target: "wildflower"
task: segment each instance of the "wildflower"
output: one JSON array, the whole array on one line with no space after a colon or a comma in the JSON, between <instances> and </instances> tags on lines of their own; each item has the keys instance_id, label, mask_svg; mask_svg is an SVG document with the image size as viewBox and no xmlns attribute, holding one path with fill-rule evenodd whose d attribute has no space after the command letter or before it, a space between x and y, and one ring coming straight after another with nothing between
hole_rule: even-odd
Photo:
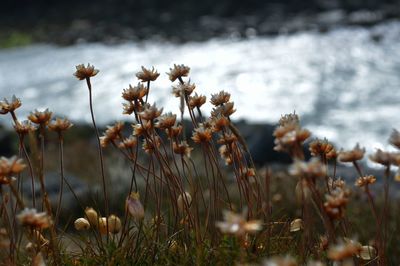
<instances>
[{"instance_id":1,"label":"wildflower","mask_svg":"<svg viewBox=\"0 0 400 266\"><path fill-rule=\"evenodd\" d=\"M26 166L23 162L22 160L15 156L9 158L4 157L0 157L0 185L3 184L9 184L11 181L10 177L13 175L16 175L20 173L24 170Z\"/></svg>"},{"instance_id":2,"label":"wildflower","mask_svg":"<svg viewBox=\"0 0 400 266\"><path fill-rule=\"evenodd\" d=\"M84 218L79 218L75 220L74 225L75 229L79 231L86 230L88 230L90 228L90 224L88 220Z\"/></svg>"},{"instance_id":3,"label":"wildflower","mask_svg":"<svg viewBox=\"0 0 400 266\"><path fill-rule=\"evenodd\" d=\"M389 166L389 165L393 164L397 165L400 160L400 155L399 153L385 152L378 148L374 154L369 156L369 159L374 162L385 166Z\"/></svg>"},{"instance_id":4,"label":"wildflower","mask_svg":"<svg viewBox=\"0 0 400 266\"><path fill-rule=\"evenodd\" d=\"M24 226L28 226L32 228L39 229L44 229L50 227L51 223L51 220L45 212L42 212L38 213L36 209L33 209L25 208L21 213L17 215L17 218L22 225Z\"/></svg>"},{"instance_id":5,"label":"wildflower","mask_svg":"<svg viewBox=\"0 0 400 266\"><path fill-rule=\"evenodd\" d=\"M355 185L359 187L368 186L366 185L372 184L376 182L376 177L372 175L368 175L368 176L359 177L356 181Z\"/></svg>"},{"instance_id":6,"label":"wildflower","mask_svg":"<svg viewBox=\"0 0 400 266\"><path fill-rule=\"evenodd\" d=\"M337 154L335 149L333 145L327 141L327 139L322 140L316 139L309 144L310 147L309 148L310 151L312 156L321 156L327 159L331 159L336 158Z\"/></svg>"},{"instance_id":7,"label":"wildflower","mask_svg":"<svg viewBox=\"0 0 400 266\"><path fill-rule=\"evenodd\" d=\"M241 214L237 214L233 212L225 210L223 213L224 221L217 222L216 225L222 233L231 234L238 236L243 236L247 233L254 233L261 230L262 226L260 220L255 220L247 221L245 217L246 217L246 210Z\"/></svg>"},{"instance_id":8,"label":"wildflower","mask_svg":"<svg viewBox=\"0 0 400 266\"><path fill-rule=\"evenodd\" d=\"M224 130L226 126L228 126L230 122L229 121L225 116L215 116L217 117L213 117L212 122L212 126L213 132L218 132Z\"/></svg>"},{"instance_id":9,"label":"wildflower","mask_svg":"<svg viewBox=\"0 0 400 266\"><path fill-rule=\"evenodd\" d=\"M161 141L160 137L156 136L155 136L154 140L145 139L142 146L144 151L149 154L153 153L155 149L159 147L161 145Z\"/></svg>"},{"instance_id":10,"label":"wildflower","mask_svg":"<svg viewBox=\"0 0 400 266\"><path fill-rule=\"evenodd\" d=\"M174 67L172 68L170 68L170 72L168 73L169 79L173 82L177 79L179 79L183 77L187 77L190 71L190 68L184 65L183 64L179 65L174 64Z\"/></svg>"},{"instance_id":11,"label":"wildflower","mask_svg":"<svg viewBox=\"0 0 400 266\"><path fill-rule=\"evenodd\" d=\"M0 101L0 114L6 114L10 112L14 112L15 110L21 106L21 102L19 98L18 98L14 95L13 95L10 103L5 97L3 101Z\"/></svg>"},{"instance_id":12,"label":"wildflower","mask_svg":"<svg viewBox=\"0 0 400 266\"><path fill-rule=\"evenodd\" d=\"M231 145L233 143L237 141L237 137L235 135L226 133L223 133L222 135L217 141L218 144Z\"/></svg>"},{"instance_id":13,"label":"wildflower","mask_svg":"<svg viewBox=\"0 0 400 266\"><path fill-rule=\"evenodd\" d=\"M170 128L166 129L167 134L169 138L173 139L177 137L182 133L183 129L182 125L176 125L178 126L174 126Z\"/></svg>"},{"instance_id":14,"label":"wildflower","mask_svg":"<svg viewBox=\"0 0 400 266\"><path fill-rule=\"evenodd\" d=\"M324 208L330 218L334 219L339 219L343 217L345 209L349 200L349 197L350 193L347 189L343 188L337 188L333 190L332 189L331 193L326 195L326 201L324 204Z\"/></svg>"},{"instance_id":15,"label":"wildflower","mask_svg":"<svg viewBox=\"0 0 400 266\"><path fill-rule=\"evenodd\" d=\"M334 180L331 178L329 178L328 181L329 188L330 187L334 189L338 187L343 189L344 187L345 189L346 184L344 180L342 178L338 178Z\"/></svg>"},{"instance_id":16,"label":"wildflower","mask_svg":"<svg viewBox=\"0 0 400 266\"><path fill-rule=\"evenodd\" d=\"M106 217L103 217L99 218L97 223L99 232L103 235L107 234L107 219Z\"/></svg>"},{"instance_id":17,"label":"wildflower","mask_svg":"<svg viewBox=\"0 0 400 266\"><path fill-rule=\"evenodd\" d=\"M140 118L147 121L152 121L160 116L163 110L163 108L158 109L156 106L155 102L152 106L147 106L143 111L139 113Z\"/></svg>"},{"instance_id":18,"label":"wildflower","mask_svg":"<svg viewBox=\"0 0 400 266\"><path fill-rule=\"evenodd\" d=\"M227 117L231 116L235 111L236 113L236 109L234 109L234 103L232 102L228 102L227 104L221 105L217 107L212 109L211 115L214 117L219 116L223 116Z\"/></svg>"},{"instance_id":19,"label":"wildflower","mask_svg":"<svg viewBox=\"0 0 400 266\"><path fill-rule=\"evenodd\" d=\"M136 77L143 82L154 81L158 78L160 74L152 67L151 71L150 69L146 69L146 68L142 66L141 69L143 70L136 73Z\"/></svg>"},{"instance_id":20,"label":"wildflower","mask_svg":"<svg viewBox=\"0 0 400 266\"><path fill-rule=\"evenodd\" d=\"M85 210L85 214L87 218L88 222L89 221L92 226L97 226L98 220L98 215L96 211L92 208L91 207L87 207Z\"/></svg>"},{"instance_id":21,"label":"wildflower","mask_svg":"<svg viewBox=\"0 0 400 266\"><path fill-rule=\"evenodd\" d=\"M32 111L28 117L28 118L30 121L36 124L43 125L47 125L50 120L52 116L52 112L50 112L47 108L45 111L41 111L35 110L33 113Z\"/></svg>"},{"instance_id":22,"label":"wildflower","mask_svg":"<svg viewBox=\"0 0 400 266\"><path fill-rule=\"evenodd\" d=\"M144 96L148 93L148 88L143 85L144 84L138 83L137 85L133 87L130 85L129 84L129 88L123 90L122 94L122 98L130 102L139 101L141 101Z\"/></svg>"},{"instance_id":23,"label":"wildflower","mask_svg":"<svg viewBox=\"0 0 400 266\"><path fill-rule=\"evenodd\" d=\"M73 125L68 119L64 118L65 119L60 118L56 118L56 120L49 123L48 128L53 131L60 133L63 131L65 131L72 127Z\"/></svg>"},{"instance_id":24,"label":"wildflower","mask_svg":"<svg viewBox=\"0 0 400 266\"><path fill-rule=\"evenodd\" d=\"M118 147L120 148L124 148L126 149L135 147L137 144L137 138L134 136L130 136L130 137L125 139L120 143L119 143Z\"/></svg>"},{"instance_id":25,"label":"wildflower","mask_svg":"<svg viewBox=\"0 0 400 266\"><path fill-rule=\"evenodd\" d=\"M312 158L309 162L299 161L301 160L296 160L294 164L290 167L289 172L291 175L295 176L312 178L313 179L326 176L326 169L325 165L322 164L319 159L315 158Z\"/></svg>"},{"instance_id":26,"label":"wildflower","mask_svg":"<svg viewBox=\"0 0 400 266\"><path fill-rule=\"evenodd\" d=\"M89 64L85 67L84 63L76 66L76 71L74 74L74 76L80 80L82 80L87 79L94 76L98 74L99 70L94 68L94 66Z\"/></svg>"},{"instance_id":27,"label":"wildflower","mask_svg":"<svg viewBox=\"0 0 400 266\"><path fill-rule=\"evenodd\" d=\"M137 219L141 219L143 218L145 213L144 210L142 203L140 202L140 198L139 193L132 192L128 197L126 200L126 209L129 214L133 217Z\"/></svg>"},{"instance_id":28,"label":"wildflower","mask_svg":"<svg viewBox=\"0 0 400 266\"><path fill-rule=\"evenodd\" d=\"M190 96L189 99L189 107L190 109L199 108L206 102L206 96L200 95L200 96L196 93L195 92L194 96Z\"/></svg>"},{"instance_id":29,"label":"wildflower","mask_svg":"<svg viewBox=\"0 0 400 266\"><path fill-rule=\"evenodd\" d=\"M190 158L191 152L193 149L188 145L186 141L182 141L179 143L173 143L173 149L174 153L182 155L184 155Z\"/></svg>"},{"instance_id":30,"label":"wildflower","mask_svg":"<svg viewBox=\"0 0 400 266\"><path fill-rule=\"evenodd\" d=\"M361 245L358 243L354 241L348 241L343 243L343 242L336 245L330 247L327 254L328 258L332 260L339 261L350 258L359 253L361 249Z\"/></svg>"},{"instance_id":31,"label":"wildflower","mask_svg":"<svg viewBox=\"0 0 400 266\"><path fill-rule=\"evenodd\" d=\"M273 257L264 261L263 264L263 266L296 266L298 265L295 259L294 259L290 256L287 256L283 257Z\"/></svg>"},{"instance_id":32,"label":"wildflower","mask_svg":"<svg viewBox=\"0 0 400 266\"><path fill-rule=\"evenodd\" d=\"M105 135L108 139L113 141L119 139L124 126L123 122L117 122L112 126L108 126L107 125L106 130L104 133L104 137Z\"/></svg>"},{"instance_id":33,"label":"wildflower","mask_svg":"<svg viewBox=\"0 0 400 266\"><path fill-rule=\"evenodd\" d=\"M110 233L115 234L119 233L122 227L121 221L120 218L115 215L111 215L108 217L108 221L109 231Z\"/></svg>"},{"instance_id":34,"label":"wildflower","mask_svg":"<svg viewBox=\"0 0 400 266\"><path fill-rule=\"evenodd\" d=\"M228 93L224 91L220 91L220 92L216 94L213 94L212 93L210 102L215 106L219 106L229 102L230 98L231 95Z\"/></svg>"},{"instance_id":35,"label":"wildflower","mask_svg":"<svg viewBox=\"0 0 400 266\"><path fill-rule=\"evenodd\" d=\"M298 219L300 218L293 220L290 224L290 232L295 232L299 231L303 229L303 223L302 219Z\"/></svg>"},{"instance_id":36,"label":"wildflower","mask_svg":"<svg viewBox=\"0 0 400 266\"><path fill-rule=\"evenodd\" d=\"M15 131L21 136L23 136L27 134L36 130L37 128L33 125L32 124L29 120L25 120L21 122L17 121L15 125L14 126Z\"/></svg>"},{"instance_id":37,"label":"wildflower","mask_svg":"<svg viewBox=\"0 0 400 266\"><path fill-rule=\"evenodd\" d=\"M393 130L391 134L389 139L389 143L393 145L395 147L399 149L400 149L400 132L398 130L394 129Z\"/></svg>"},{"instance_id":38,"label":"wildflower","mask_svg":"<svg viewBox=\"0 0 400 266\"><path fill-rule=\"evenodd\" d=\"M360 160L364 157L365 152L365 148L360 148L359 144L357 143L355 147L352 150L348 151L340 151L338 156L337 159L341 162L354 162Z\"/></svg>"},{"instance_id":39,"label":"wildflower","mask_svg":"<svg viewBox=\"0 0 400 266\"><path fill-rule=\"evenodd\" d=\"M212 133L210 129L205 129L204 127L200 127L195 129L192 138L192 140L197 143L209 142L212 138Z\"/></svg>"},{"instance_id":40,"label":"wildflower","mask_svg":"<svg viewBox=\"0 0 400 266\"><path fill-rule=\"evenodd\" d=\"M183 212L185 210L187 206L189 209L192 202L192 198L189 192L184 192L184 193L179 195L177 200L177 204L179 211Z\"/></svg>"},{"instance_id":41,"label":"wildflower","mask_svg":"<svg viewBox=\"0 0 400 266\"><path fill-rule=\"evenodd\" d=\"M130 102L126 103L121 104L123 105L123 114L131 115L131 114L135 112L136 108L136 105L134 103Z\"/></svg>"},{"instance_id":42,"label":"wildflower","mask_svg":"<svg viewBox=\"0 0 400 266\"><path fill-rule=\"evenodd\" d=\"M158 122L155 126L161 129L165 129L170 128L174 126L176 121L176 115L170 112L163 115L158 118Z\"/></svg>"},{"instance_id":43,"label":"wildflower","mask_svg":"<svg viewBox=\"0 0 400 266\"><path fill-rule=\"evenodd\" d=\"M172 91L176 98L177 97L182 97L187 95L187 96L191 94L196 87L196 85L192 83L191 84L189 80L188 82L180 83L178 85L174 86Z\"/></svg>"}]
</instances>

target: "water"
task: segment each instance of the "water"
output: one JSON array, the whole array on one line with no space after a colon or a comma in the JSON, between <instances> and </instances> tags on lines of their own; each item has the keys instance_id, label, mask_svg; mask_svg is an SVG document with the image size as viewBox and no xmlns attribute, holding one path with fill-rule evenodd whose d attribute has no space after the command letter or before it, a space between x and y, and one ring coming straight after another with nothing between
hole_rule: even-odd
<instances>
[{"instance_id":1,"label":"water","mask_svg":"<svg viewBox=\"0 0 400 266\"><path fill-rule=\"evenodd\" d=\"M295 110L301 115L303 124L313 132L315 136L325 137L349 149L356 141L371 148L386 147L386 140L392 128L400 128L400 22L388 22L368 29L356 27L341 28L327 33L305 32L285 36L269 37L257 37L245 40L229 39L215 39L202 43L177 44L144 42L108 46L101 44L85 44L68 47L59 47L43 45L0 51L0 96L10 97L13 93L22 99L23 105L17 114L24 115L36 108L49 108L57 114L65 115L73 120L90 121L85 82L80 82L72 76L76 64L90 62L100 69L100 73L93 79L95 112L100 123L106 123L123 118L121 90L137 82L133 74L142 66L155 66L162 75L152 87L150 101L155 101L167 111L178 112L179 100L171 95L171 84L165 73L175 63L182 63L192 67L191 78L197 86L197 92L208 96L220 90L230 91L237 108L234 118L244 118L250 121L275 123L281 115ZM7 124L11 123L2 117L0 121Z\"/></svg>"}]
</instances>

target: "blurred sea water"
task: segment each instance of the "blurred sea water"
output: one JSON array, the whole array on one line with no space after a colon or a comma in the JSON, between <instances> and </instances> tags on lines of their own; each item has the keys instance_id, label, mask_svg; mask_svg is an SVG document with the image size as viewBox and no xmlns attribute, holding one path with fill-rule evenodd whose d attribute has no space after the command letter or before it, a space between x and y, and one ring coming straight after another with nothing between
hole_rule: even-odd
<instances>
[{"instance_id":1,"label":"blurred sea water","mask_svg":"<svg viewBox=\"0 0 400 266\"><path fill-rule=\"evenodd\" d=\"M154 66L162 75L151 87L150 103L154 101L166 111L178 112L179 100L172 95L170 81L165 73L175 63L191 66L191 80L197 85L196 92L210 98L210 94L223 90L230 92L237 110L233 117L237 119L245 119L251 122L276 123L282 114L296 111L301 117L302 123L318 137L325 137L345 148L351 148L356 142L374 148L386 147L387 139L393 127L400 129L400 22L386 22L370 28L354 27L345 27L322 33L310 31L272 37L254 37L246 39L214 39L204 42L191 42L183 44L144 42L108 46L103 44L82 44L66 47L60 47L43 44L0 51L0 96L9 98L14 94L22 99L23 105L18 111L19 116L26 115L35 108L47 109L76 121L90 121L86 85L72 76L77 64L91 62L101 71L93 80L95 112L98 121L104 124L119 119L130 119L122 114L122 89L138 82L134 75L142 65L148 67ZM10 121L1 116L0 123L10 125ZM207 111L212 107L208 104Z\"/></svg>"}]
</instances>

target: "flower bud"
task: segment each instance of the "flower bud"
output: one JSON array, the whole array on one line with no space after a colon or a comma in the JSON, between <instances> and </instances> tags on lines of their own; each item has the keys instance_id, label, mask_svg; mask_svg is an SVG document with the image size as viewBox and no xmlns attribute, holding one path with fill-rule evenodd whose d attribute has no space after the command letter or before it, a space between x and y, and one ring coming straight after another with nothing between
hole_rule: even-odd
<instances>
[{"instance_id":1,"label":"flower bud","mask_svg":"<svg viewBox=\"0 0 400 266\"><path fill-rule=\"evenodd\" d=\"M85 210L85 214L87 218L87 219L92 226L97 226L98 220L98 215L96 211L92 208L91 207L87 207Z\"/></svg>"},{"instance_id":2,"label":"flower bud","mask_svg":"<svg viewBox=\"0 0 400 266\"><path fill-rule=\"evenodd\" d=\"M179 211L183 212L186 208L187 207L189 208L191 204L192 200L192 198L189 192L185 192L178 196L177 203Z\"/></svg>"},{"instance_id":3,"label":"flower bud","mask_svg":"<svg viewBox=\"0 0 400 266\"><path fill-rule=\"evenodd\" d=\"M126 203L126 208L130 215L135 218L140 219L142 219L144 216L144 210L143 206L140 201L139 197L139 193L132 192L134 193L129 194L131 195L127 198Z\"/></svg>"},{"instance_id":4,"label":"flower bud","mask_svg":"<svg viewBox=\"0 0 400 266\"><path fill-rule=\"evenodd\" d=\"M75 220L74 225L75 229L79 231L84 230L88 230L90 228L90 224L88 220L84 218L79 218Z\"/></svg>"},{"instance_id":5,"label":"flower bud","mask_svg":"<svg viewBox=\"0 0 400 266\"><path fill-rule=\"evenodd\" d=\"M107 219L106 217L102 217L98 219L98 228L100 233L104 235L105 234L107 233Z\"/></svg>"},{"instance_id":6,"label":"flower bud","mask_svg":"<svg viewBox=\"0 0 400 266\"><path fill-rule=\"evenodd\" d=\"M122 226L120 218L115 215L110 215L108 218L108 222L109 232L113 234L116 234L120 232Z\"/></svg>"}]
</instances>

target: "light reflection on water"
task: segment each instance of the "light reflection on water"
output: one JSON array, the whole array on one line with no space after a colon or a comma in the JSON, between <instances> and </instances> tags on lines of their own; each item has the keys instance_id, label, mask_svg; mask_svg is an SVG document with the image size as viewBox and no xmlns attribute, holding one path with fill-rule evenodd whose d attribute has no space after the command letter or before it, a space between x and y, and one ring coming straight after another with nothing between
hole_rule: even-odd
<instances>
[{"instance_id":1,"label":"light reflection on water","mask_svg":"<svg viewBox=\"0 0 400 266\"><path fill-rule=\"evenodd\" d=\"M103 123L123 118L121 108L121 90L136 82L134 74L142 66L155 66L162 75L152 87L150 101L155 101L167 111L178 112L178 100L171 95L171 84L165 74L174 62L188 65L192 68L191 79L197 86L197 92L208 96L220 90L230 91L237 108L236 118L244 118L251 121L275 123L281 115L295 110L301 115L303 123L319 137L327 137L349 149L356 141L374 147L384 146L392 127L400 128L400 97L398 91L400 87L400 21L378 25L370 29L356 28L344 28L325 33L304 32L286 36L260 37L244 40L226 40L216 39L201 43L188 43L180 45L167 43L128 43L120 45L85 44L62 48L44 45L0 51L0 95L9 97L14 93L24 101L20 114L26 114L33 109L48 107L55 112L76 120L90 121L85 83L79 82L72 76L76 64L90 62L100 69L100 73L93 81L96 118ZM5 122L3 116L0 121Z\"/></svg>"}]
</instances>

